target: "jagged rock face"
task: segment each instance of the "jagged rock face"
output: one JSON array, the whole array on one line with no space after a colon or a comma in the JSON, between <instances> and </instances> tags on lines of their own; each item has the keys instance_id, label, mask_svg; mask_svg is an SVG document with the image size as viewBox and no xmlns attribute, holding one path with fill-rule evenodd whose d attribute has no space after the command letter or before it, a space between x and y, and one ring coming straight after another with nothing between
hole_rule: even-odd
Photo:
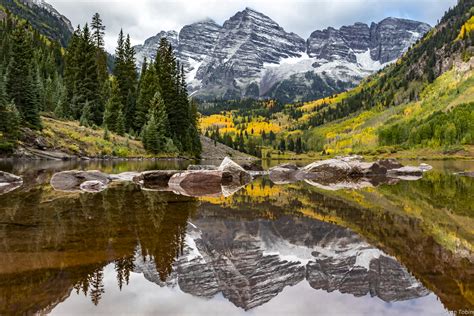
<instances>
[{"instance_id":1,"label":"jagged rock face","mask_svg":"<svg viewBox=\"0 0 474 316\"><path fill-rule=\"evenodd\" d=\"M294 33L287 33L276 23L268 17L253 10L247 9L238 13L225 22L221 31L215 48L210 54L210 58L207 62L207 67L200 68L197 74L197 79L202 80L204 84L218 84L222 81L235 84L239 84L239 80L245 82L247 78L252 78L259 74L265 63L278 63L281 59L301 56L305 49L304 40Z\"/></svg>"},{"instance_id":2,"label":"jagged rock face","mask_svg":"<svg viewBox=\"0 0 474 316\"><path fill-rule=\"evenodd\" d=\"M210 298L221 292L223 296L235 305L246 310L262 305L274 298L288 286L292 286L306 279L313 288L331 292L336 290L359 297L369 294L387 302L411 299L427 295L429 292L403 267L395 260L362 240L358 235L346 228L323 222L301 218L283 217L276 220L257 220L245 221L204 217L195 219L188 227L182 254L176 260L171 273L165 281L153 268L152 263L135 260L135 271L144 273L147 279L161 286L174 286L178 284L181 290L192 295Z\"/></svg>"},{"instance_id":3,"label":"jagged rock face","mask_svg":"<svg viewBox=\"0 0 474 316\"><path fill-rule=\"evenodd\" d=\"M178 33L175 31L161 31L156 35L147 39L143 45L138 45L134 47L136 54L136 58L139 68L142 64L145 57L149 61L154 61L156 57L157 50L158 50L161 38L166 38L174 49L178 46Z\"/></svg>"},{"instance_id":4,"label":"jagged rock face","mask_svg":"<svg viewBox=\"0 0 474 316\"><path fill-rule=\"evenodd\" d=\"M371 26L371 55L372 59L380 61L383 64L396 59L410 47L415 42L432 28L427 24L404 19L387 18L377 24L373 23Z\"/></svg>"},{"instance_id":5,"label":"jagged rock face","mask_svg":"<svg viewBox=\"0 0 474 316\"><path fill-rule=\"evenodd\" d=\"M179 34L179 43L178 50L181 59L186 60L187 57L199 62L203 60L216 45L220 31L222 27L212 20L207 20L195 23L183 27Z\"/></svg>"},{"instance_id":6,"label":"jagged rock face","mask_svg":"<svg viewBox=\"0 0 474 316\"><path fill-rule=\"evenodd\" d=\"M403 19L389 18L369 26L363 23L357 23L337 29L331 27L313 32L306 41L297 35L286 31L266 15L248 8L237 13L220 26L211 20L204 21L185 26L177 36L176 32L162 32L146 41L144 45L136 46L138 64L143 61L143 57L154 58L160 37L168 37L176 49L177 57L187 70L187 76L190 92L196 97L203 99L236 99L244 97L272 97L285 102L314 99L343 91L356 85L360 80L400 57L410 46L424 35L430 28L428 24Z\"/></svg>"},{"instance_id":7,"label":"jagged rock face","mask_svg":"<svg viewBox=\"0 0 474 316\"><path fill-rule=\"evenodd\" d=\"M400 57L409 47L412 44L422 37L431 27L424 23L409 20L392 18L387 18L378 23L372 23L370 27L363 23L357 23L351 26L344 26L337 30L331 27L321 31L317 31L313 32L307 42L308 50L308 55L329 61L342 60L356 63L364 56L358 55L370 51L370 56L373 61L378 61L381 65L390 62Z\"/></svg>"}]
</instances>

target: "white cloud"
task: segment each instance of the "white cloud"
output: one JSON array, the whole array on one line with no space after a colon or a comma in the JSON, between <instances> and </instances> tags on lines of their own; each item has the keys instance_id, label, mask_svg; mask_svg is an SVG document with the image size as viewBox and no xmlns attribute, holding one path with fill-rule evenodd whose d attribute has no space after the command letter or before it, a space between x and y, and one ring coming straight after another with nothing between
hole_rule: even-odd
<instances>
[{"instance_id":1,"label":"white cloud","mask_svg":"<svg viewBox=\"0 0 474 316\"><path fill-rule=\"evenodd\" d=\"M162 30L178 30L183 26L207 18L211 18L221 24L232 15L248 6L269 16L288 31L292 31L306 39L312 31L330 26L338 27L356 22L376 22L388 16L407 18L422 21L434 25L447 9L455 4L457 0L302 0L173 0L78 0L47 0L72 21L73 25L82 24L89 21L92 15L96 12L100 13L107 27L106 44L108 50L113 51L115 46L116 38L120 28L131 35L133 44L140 44L146 39Z\"/></svg>"}]
</instances>

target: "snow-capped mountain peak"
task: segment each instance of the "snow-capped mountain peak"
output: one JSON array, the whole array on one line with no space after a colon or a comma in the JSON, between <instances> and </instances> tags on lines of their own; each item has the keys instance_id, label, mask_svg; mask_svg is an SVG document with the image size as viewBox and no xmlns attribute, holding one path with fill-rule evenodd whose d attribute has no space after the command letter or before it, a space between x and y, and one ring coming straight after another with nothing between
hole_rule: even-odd
<instances>
[{"instance_id":1,"label":"snow-capped mountain peak","mask_svg":"<svg viewBox=\"0 0 474 316\"><path fill-rule=\"evenodd\" d=\"M332 27L314 31L307 40L293 33L286 32L280 25L269 17L247 6L224 22L222 26L210 19L194 23L183 27L180 32L161 32L144 43L135 47L139 65L145 57L154 59L160 37L166 37L176 49L177 57L187 70L189 87L193 96L206 99L222 98L229 99L245 97L275 97L285 102L312 99L326 96L354 86L363 78L377 71L397 59L429 30L431 26L420 22L390 17L373 24L357 23L337 29Z\"/></svg>"}]
</instances>

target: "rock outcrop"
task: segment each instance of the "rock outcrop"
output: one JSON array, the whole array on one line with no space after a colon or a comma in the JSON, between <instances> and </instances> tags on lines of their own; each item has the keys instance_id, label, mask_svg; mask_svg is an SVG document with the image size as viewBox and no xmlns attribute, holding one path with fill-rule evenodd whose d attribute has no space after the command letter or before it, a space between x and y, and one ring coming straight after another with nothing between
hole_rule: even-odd
<instances>
[{"instance_id":1,"label":"rock outcrop","mask_svg":"<svg viewBox=\"0 0 474 316\"><path fill-rule=\"evenodd\" d=\"M232 177L232 183L235 184L240 185L244 185L248 183L252 180L252 176L242 167L233 161L228 157L226 157L222 162L218 169L218 170L228 174Z\"/></svg>"},{"instance_id":2,"label":"rock outcrop","mask_svg":"<svg viewBox=\"0 0 474 316\"><path fill-rule=\"evenodd\" d=\"M77 170L73 170L69 171L65 171L54 174L51 179L50 183L53 188L58 191L73 192L79 192L82 190L81 185L85 182L94 181L94 183L99 182L105 187L107 186L110 181L109 175L96 170L87 171ZM91 185L92 183L88 183Z\"/></svg>"}]
</instances>

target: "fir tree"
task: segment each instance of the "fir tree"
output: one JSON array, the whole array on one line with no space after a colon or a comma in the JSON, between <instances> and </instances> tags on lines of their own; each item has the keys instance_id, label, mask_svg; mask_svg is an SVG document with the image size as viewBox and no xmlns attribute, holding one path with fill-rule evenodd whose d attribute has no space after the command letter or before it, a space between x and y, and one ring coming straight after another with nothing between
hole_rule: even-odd
<instances>
[{"instance_id":1,"label":"fir tree","mask_svg":"<svg viewBox=\"0 0 474 316\"><path fill-rule=\"evenodd\" d=\"M9 98L13 100L21 115L23 121L32 127L37 129L41 128L41 123L38 110L39 106L39 95L38 88L33 71L34 66L32 63L33 49L30 37L27 32L27 25L19 24L12 33L11 59L9 65L7 75L7 81L6 85Z\"/></svg>"},{"instance_id":2,"label":"fir tree","mask_svg":"<svg viewBox=\"0 0 474 316\"><path fill-rule=\"evenodd\" d=\"M123 106L121 101L121 97L117 82L115 80L111 80L111 94L106 106L103 123L104 127L114 132L119 132L117 131L123 127L118 125L122 123L118 121L118 116L121 111Z\"/></svg>"}]
</instances>

